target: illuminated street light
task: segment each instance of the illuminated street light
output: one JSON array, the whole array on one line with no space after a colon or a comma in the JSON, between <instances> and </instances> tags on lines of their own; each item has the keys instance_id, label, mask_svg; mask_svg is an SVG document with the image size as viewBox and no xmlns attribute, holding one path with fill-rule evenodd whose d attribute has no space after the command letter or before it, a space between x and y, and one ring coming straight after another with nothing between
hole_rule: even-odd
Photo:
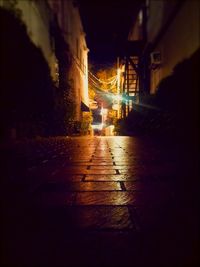
<instances>
[{"instance_id":1,"label":"illuminated street light","mask_svg":"<svg viewBox=\"0 0 200 267\"><path fill-rule=\"evenodd\" d=\"M102 122L101 124L92 124L91 127L95 130L102 130L103 126Z\"/></svg>"},{"instance_id":2,"label":"illuminated street light","mask_svg":"<svg viewBox=\"0 0 200 267\"><path fill-rule=\"evenodd\" d=\"M122 101L123 99L122 95L113 95L112 98L117 101Z\"/></svg>"},{"instance_id":3,"label":"illuminated street light","mask_svg":"<svg viewBox=\"0 0 200 267\"><path fill-rule=\"evenodd\" d=\"M103 115L101 116L106 115L107 115L108 111L108 109L104 109L102 106L100 113L100 115Z\"/></svg>"},{"instance_id":4,"label":"illuminated street light","mask_svg":"<svg viewBox=\"0 0 200 267\"><path fill-rule=\"evenodd\" d=\"M117 94L121 93L120 92L120 80L121 70L119 67L117 70Z\"/></svg>"},{"instance_id":5,"label":"illuminated street light","mask_svg":"<svg viewBox=\"0 0 200 267\"><path fill-rule=\"evenodd\" d=\"M120 102L122 101L122 97L120 95L120 89L121 79L121 75L123 71L124 70L120 67L119 56L117 59L117 94L116 98L117 102L117 117L119 120L120 116L120 105L121 107Z\"/></svg>"}]
</instances>

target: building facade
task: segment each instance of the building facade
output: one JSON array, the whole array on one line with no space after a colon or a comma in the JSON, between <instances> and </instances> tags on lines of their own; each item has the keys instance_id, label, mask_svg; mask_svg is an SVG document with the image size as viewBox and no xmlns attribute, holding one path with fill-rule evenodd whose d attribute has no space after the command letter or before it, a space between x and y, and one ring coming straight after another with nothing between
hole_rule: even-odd
<instances>
[{"instance_id":1,"label":"building facade","mask_svg":"<svg viewBox=\"0 0 200 267\"><path fill-rule=\"evenodd\" d=\"M20 12L20 18L26 26L28 36L35 45L36 47L40 48L47 62L50 69L52 79L55 81L57 78L57 68L56 70L57 63L57 59L55 55L55 51L54 42L51 35L50 31L50 27L52 19L52 13L47 1L43 0L36 1L32 0L31 1L25 0L18 0L13 3L15 3L14 8ZM0 6L10 9L12 1L6 0L0 0Z\"/></svg>"},{"instance_id":2,"label":"building facade","mask_svg":"<svg viewBox=\"0 0 200 267\"><path fill-rule=\"evenodd\" d=\"M54 89L53 95L54 99L54 108L52 118L55 122L54 128L58 128L57 134L66 134L65 128L65 124L76 122L80 123L85 113L89 111L88 104L88 49L78 7L75 0L15 0L0 0L0 7L6 10L10 10L17 15L17 19L22 22L25 26L28 37L33 46L40 51L49 68L50 74ZM37 68L37 63L34 67ZM50 86L46 84L45 86Z\"/></svg>"},{"instance_id":3,"label":"building facade","mask_svg":"<svg viewBox=\"0 0 200 267\"><path fill-rule=\"evenodd\" d=\"M145 44L145 48L143 52L143 57L146 57L146 72L150 71L150 79L145 83L146 87L150 87L146 90L151 93L155 93L161 80L171 74L175 66L182 61L192 56L200 47L200 23L199 25L200 17L200 2L197 0L191 0L180 1L176 0L168 1L162 0L158 1L154 0L147 0L146 2L139 12L136 20L133 26L132 26L128 37L130 41L144 40ZM148 76L147 72L145 76Z\"/></svg>"},{"instance_id":4,"label":"building facade","mask_svg":"<svg viewBox=\"0 0 200 267\"><path fill-rule=\"evenodd\" d=\"M69 0L64 1L60 0L49 0L48 2L57 18L58 24L60 28L65 41L69 47L69 51L68 55L70 58L70 66L67 79L70 83L71 87L73 91L73 97L75 98L76 106L75 119L80 122L82 115L82 111L85 111L81 107L85 106L86 110L89 104L88 91L88 50L85 37L85 33L83 29L78 7L75 1Z\"/></svg>"}]
</instances>

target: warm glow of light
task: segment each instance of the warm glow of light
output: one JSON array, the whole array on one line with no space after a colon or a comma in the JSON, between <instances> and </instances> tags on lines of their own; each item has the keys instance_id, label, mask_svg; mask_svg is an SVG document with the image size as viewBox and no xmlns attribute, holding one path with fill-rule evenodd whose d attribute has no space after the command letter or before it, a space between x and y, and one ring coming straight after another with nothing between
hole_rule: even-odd
<instances>
[{"instance_id":1,"label":"warm glow of light","mask_svg":"<svg viewBox=\"0 0 200 267\"><path fill-rule=\"evenodd\" d=\"M101 108L100 116L101 115L107 115L108 111L108 109Z\"/></svg>"},{"instance_id":2,"label":"warm glow of light","mask_svg":"<svg viewBox=\"0 0 200 267\"><path fill-rule=\"evenodd\" d=\"M95 129L98 130L102 130L103 126L103 123L99 124L92 124L91 126L95 131Z\"/></svg>"},{"instance_id":3,"label":"warm glow of light","mask_svg":"<svg viewBox=\"0 0 200 267\"><path fill-rule=\"evenodd\" d=\"M113 110L119 110L120 106L117 104L113 104L112 107Z\"/></svg>"},{"instance_id":4,"label":"warm glow of light","mask_svg":"<svg viewBox=\"0 0 200 267\"><path fill-rule=\"evenodd\" d=\"M119 67L117 70L117 94L121 93L120 92L120 78L121 70Z\"/></svg>"},{"instance_id":5,"label":"warm glow of light","mask_svg":"<svg viewBox=\"0 0 200 267\"><path fill-rule=\"evenodd\" d=\"M120 95L115 95L111 97L113 98L113 99L118 101L122 101L122 96Z\"/></svg>"},{"instance_id":6,"label":"warm glow of light","mask_svg":"<svg viewBox=\"0 0 200 267\"><path fill-rule=\"evenodd\" d=\"M105 128L105 135L108 136L114 136L114 130L115 126L113 125L109 125L109 126Z\"/></svg>"}]
</instances>

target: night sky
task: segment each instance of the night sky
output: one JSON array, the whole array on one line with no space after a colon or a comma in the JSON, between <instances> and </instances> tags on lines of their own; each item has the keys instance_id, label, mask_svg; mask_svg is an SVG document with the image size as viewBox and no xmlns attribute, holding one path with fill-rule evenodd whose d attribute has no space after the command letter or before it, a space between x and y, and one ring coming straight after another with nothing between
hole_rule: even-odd
<instances>
[{"instance_id":1,"label":"night sky","mask_svg":"<svg viewBox=\"0 0 200 267\"><path fill-rule=\"evenodd\" d=\"M139 6L142 4L142 0L92 0L78 0L79 8L84 29L86 33L86 39L89 50L90 48L89 57L89 62L97 65L100 67L105 66L111 64L116 61L117 55L118 57L118 52L123 42L127 40L127 38L130 27L134 20Z\"/></svg>"}]
</instances>

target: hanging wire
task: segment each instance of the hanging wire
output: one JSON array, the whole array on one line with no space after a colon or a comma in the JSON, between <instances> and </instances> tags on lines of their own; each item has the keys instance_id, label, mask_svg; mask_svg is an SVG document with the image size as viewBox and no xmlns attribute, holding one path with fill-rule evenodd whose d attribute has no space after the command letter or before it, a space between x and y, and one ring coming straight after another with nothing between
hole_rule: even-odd
<instances>
[{"instance_id":1,"label":"hanging wire","mask_svg":"<svg viewBox=\"0 0 200 267\"><path fill-rule=\"evenodd\" d=\"M106 89L108 90L112 89L116 86L118 78L117 80L117 76L112 82L113 83L108 83L110 84L110 88ZM92 77L88 76L88 78L92 81L98 86L101 86L101 83L100 82L95 80L95 82L94 79ZM102 90L107 90L104 88L102 88ZM97 84L98 83L100 84Z\"/></svg>"},{"instance_id":2,"label":"hanging wire","mask_svg":"<svg viewBox=\"0 0 200 267\"><path fill-rule=\"evenodd\" d=\"M109 84L116 80L117 79L117 75L114 76L107 79L106 80L108 81L104 81L95 76L92 72L88 71L88 73L94 77L95 79L101 83L105 84ZM110 80L112 81L109 81Z\"/></svg>"},{"instance_id":3,"label":"hanging wire","mask_svg":"<svg viewBox=\"0 0 200 267\"><path fill-rule=\"evenodd\" d=\"M90 78L88 79L90 79L89 84L91 85L100 91L106 94L110 92L106 92L105 90L107 89L103 89L98 86L95 82L95 81Z\"/></svg>"},{"instance_id":4,"label":"hanging wire","mask_svg":"<svg viewBox=\"0 0 200 267\"><path fill-rule=\"evenodd\" d=\"M102 90L111 90L112 89L116 86L118 81L118 77L116 77L112 82L107 84L108 86L108 88L102 88ZM103 86L102 85L102 83L98 82L100 81L94 80L95 79L91 76L88 76L89 79L99 87Z\"/></svg>"},{"instance_id":5,"label":"hanging wire","mask_svg":"<svg viewBox=\"0 0 200 267\"><path fill-rule=\"evenodd\" d=\"M93 85L98 88L102 91L106 92L104 91L107 90L108 91L114 88L116 84L117 80L116 78L115 83L114 83L109 87L111 88L100 88L100 86L95 82L97 81L95 81L90 77L89 76L89 81L90 85ZM90 81L93 83L93 84L90 83Z\"/></svg>"}]
</instances>

